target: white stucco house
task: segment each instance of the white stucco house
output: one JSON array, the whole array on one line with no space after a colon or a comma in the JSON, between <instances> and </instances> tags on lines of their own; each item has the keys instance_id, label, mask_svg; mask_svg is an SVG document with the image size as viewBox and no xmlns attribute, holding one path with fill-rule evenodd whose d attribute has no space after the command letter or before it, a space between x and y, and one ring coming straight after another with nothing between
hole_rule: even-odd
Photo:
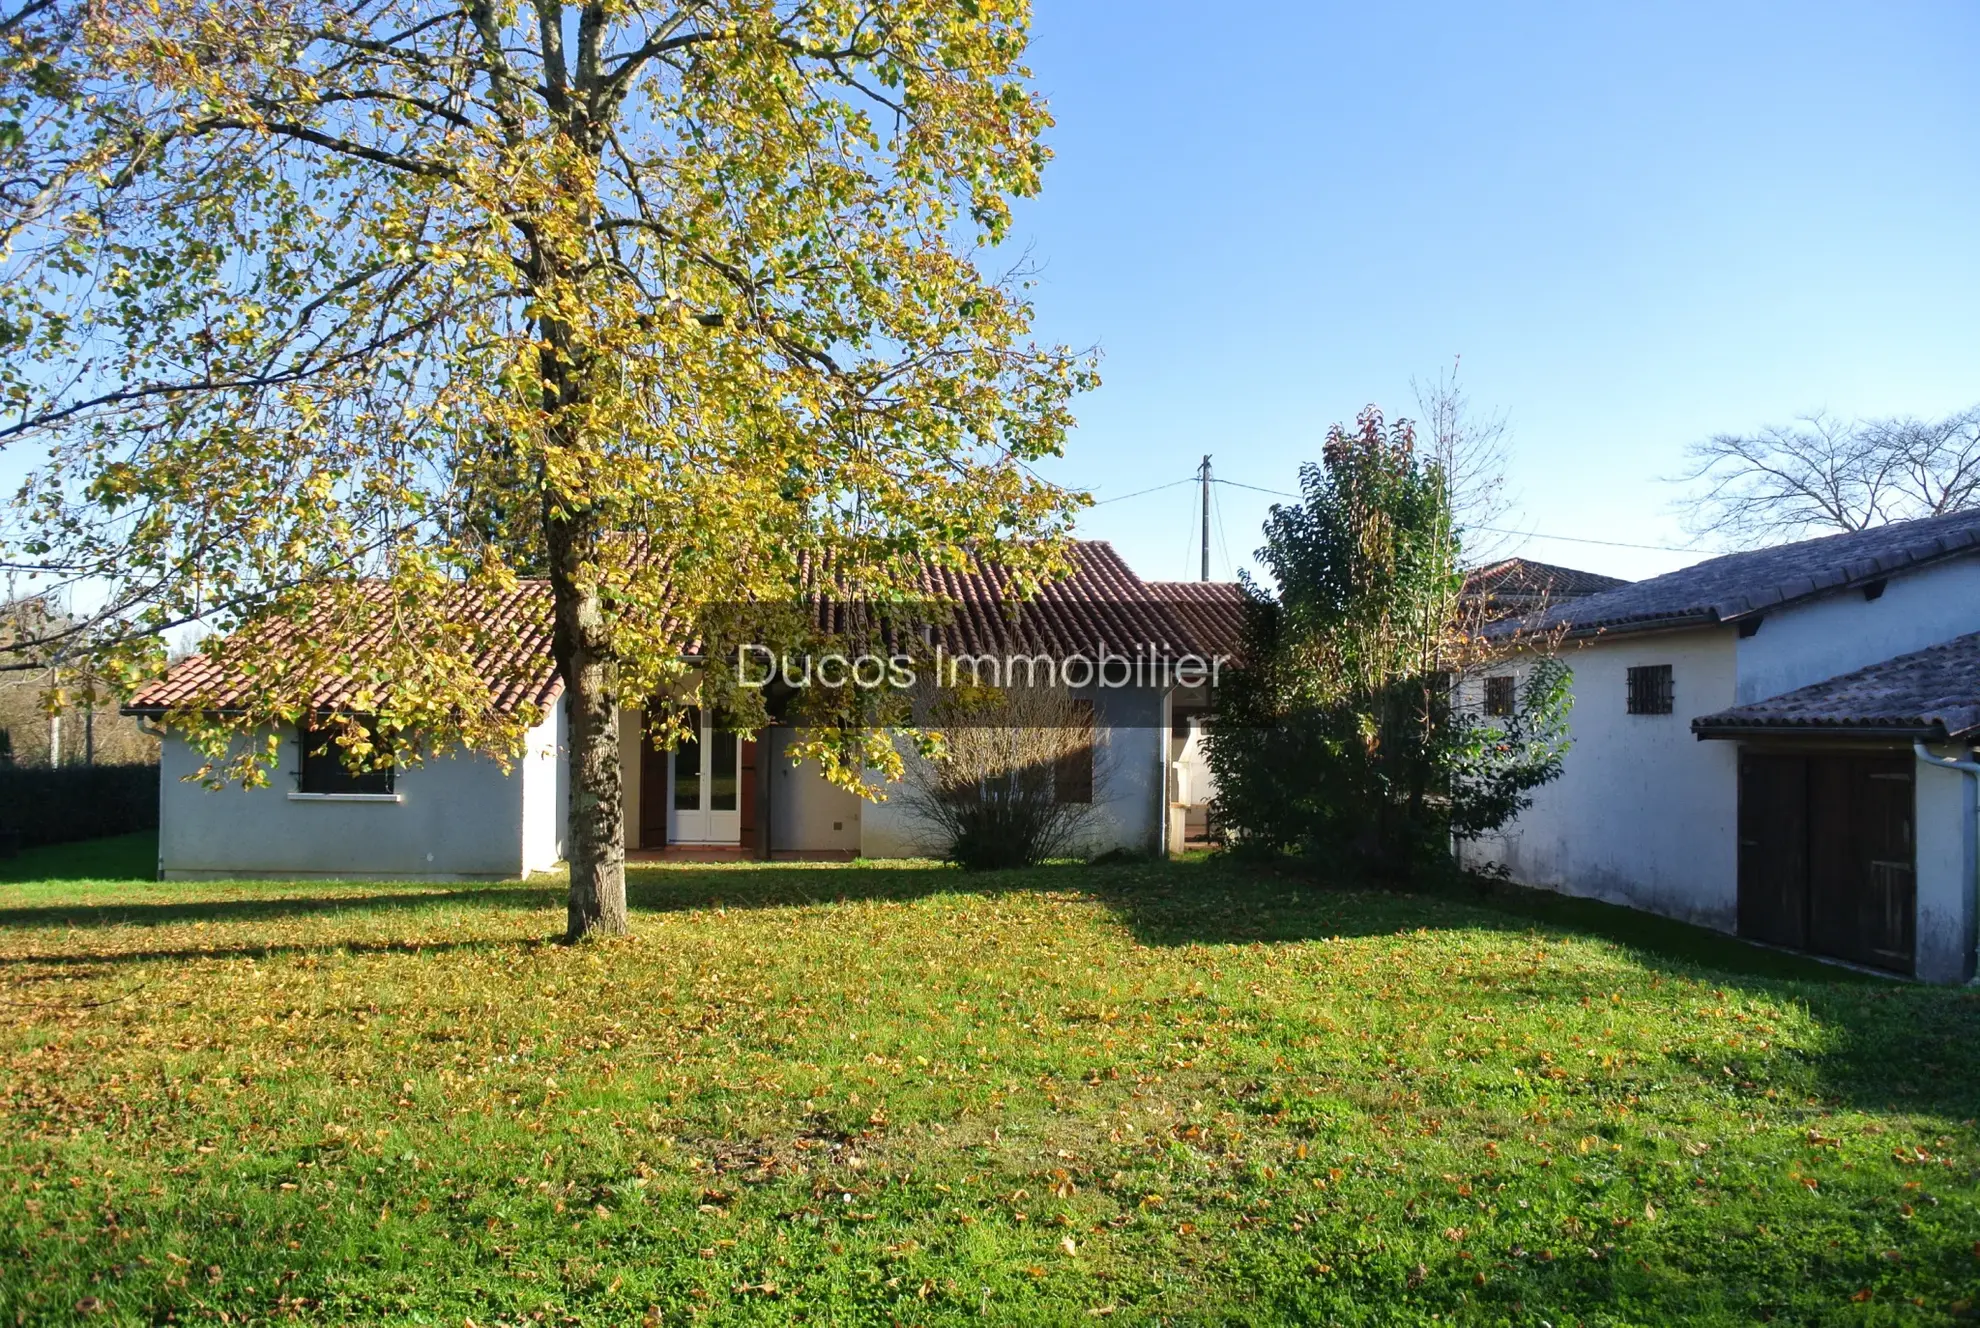
<instances>
[{"instance_id":1,"label":"white stucco house","mask_svg":"<svg viewBox=\"0 0 1980 1328\"><path fill-rule=\"evenodd\" d=\"M287 758L268 788L210 790L189 779L201 760L168 726L162 741L159 871L163 879L356 877L448 880L509 878L552 867L562 861L569 802L561 683L551 657L548 586L525 581L513 595L479 610L494 629L483 668L497 706L541 710L522 759L505 772L492 758L465 752L429 753L421 764L395 772L353 776L306 724L280 734ZM1090 707L1095 743L1107 753L1069 796L1095 803L1086 852L1162 853L1181 842L1190 815L1200 824L1204 791L1193 813L1174 765L1210 698L1190 660L1212 663L1233 648L1242 600L1234 584L1193 585L1186 593L1141 581L1104 541L1073 546L1074 574L1018 607L1001 599L995 569L930 574L927 597L954 610L925 640L949 659L1005 660L1016 643L1063 666L1067 693ZM802 858L917 857L931 850L930 832L875 780L872 799L829 785L815 769L785 759L797 731L779 724L749 735L720 731L704 716L697 739L663 751L648 740L642 710L622 709L620 744L626 844L629 854ZM185 708L227 709L229 681L208 657L194 655L133 696L126 712L156 720ZM338 711L342 681L326 678L318 698L323 712ZM1130 674L1101 663L1108 658L1148 661ZM1101 675L1082 684L1072 666L1083 660Z\"/></svg>"},{"instance_id":2,"label":"white stucco house","mask_svg":"<svg viewBox=\"0 0 1980 1328\"><path fill-rule=\"evenodd\" d=\"M1462 848L1468 864L1500 867L1518 882L1606 899L1773 944L1933 981L1965 981L1975 974L1976 891L1980 888L1974 745L1980 738L1980 512L1965 512L1712 559L1668 575L1570 599L1500 622L1487 632L1516 650L1508 661L1466 681L1468 704L1487 706L1488 677L1518 677L1538 649L1557 651L1572 671L1571 747L1560 779L1537 790L1531 807L1501 831Z\"/></svg>"}]
</instances>

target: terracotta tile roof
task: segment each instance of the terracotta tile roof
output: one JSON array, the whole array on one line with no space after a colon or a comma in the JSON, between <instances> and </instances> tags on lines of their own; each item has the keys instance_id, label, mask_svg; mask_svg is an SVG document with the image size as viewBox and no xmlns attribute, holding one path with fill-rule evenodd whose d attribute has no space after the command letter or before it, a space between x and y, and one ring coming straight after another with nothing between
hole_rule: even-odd
<instances>
[{"instance_id":1,"label":"terracotta tile roof","mask_svg":"<svg viewBox=\"0 0 1980 1328\"><path fill-rule=\"evenodd\" d=\"M997 569L980 559L961 572L933 568L922 581L925 593L934 607L948 606L947 621L934 626L932 644L941 644L948 653L1000 653L1019 650L1040 651L1061 657L1076 654L1096 656L1103 646L1113 654L1133 654L1138 647L1158 657L1205 653L1169 602L1151 591L1106 541L1075 541L1071 548L1072 574L1063 581L1044 587L1034 599L1020 604L1006 595L1006 580Z\"/></svg>"},{"instance_id":2,"label":"terracotta tile roof","mask_svg":"<svg viewBox=\"0 0 1980 1328\"><path fill-rule=\"evenodd\" d=\"M508 593L493 597L462 595L446 607L450 619L467 624L474 634L474 666L490 688L492 703L499 713L514 714L526 705L548 706L563 690L551 653L551 600L548 582L527 580ZM126 714L154 715L189 706L222 712L240 707L250 694L249 680L216 658L203 654L189 657L172 666L165 677L141 687L123 708ZM348 708L354 682L345 676L322 679L310 702L319 711L332 712ZM394 627L385 605L385 587L368 587L379 604L378 625L355 645L361 651L367 640L383 644ZM295 630L299 639L310 639L311 625L307 623Z\"/></svg>"},{"instance_id":3,"label":"terracotta tile roof","mask_svg":"<svg viewBox=\"0 0 1980 1328\"><path fill-rule=\"evenodd\" d=\"M1794 730L1956 739L1980 734L1980 632L1795 690L1776 697L1693 719L1692 728L1700 737L1730 737L1761 732Z\"/></svg>"},{"instance_id":4,"label":"terracotta tile roof","mask_svg":"<svg viewBox=\"0 0 1980 1328\"><path fill-rule=\"evenodd\" d=\"M1167 596L1154 594L1105 541L1077 541L1071 548L1073 574L1022 603L1007 596L1008 579L981 559L962 570L930 569L920 585L931 627L924 643L957 654L1045 653L1061 658L1079 653L1095 659L1102 653L1160 658L1210 653ZM473 626L482 645L475 662L501 711L512 714L526 704L548 705L563 689L552 658L550 589L546 581L526 581L495 602L463 598L455 613ZM141 688L124 707L127 713L154 715L187 704L221 711L238 706L248 694L247 681L210 656L197 654L174 665L165 677ZM332 677L316 688L312 704L325 711L348 705L352 681ZM829 627L844 607L821 600L814 606L821 625ZM377 639L393 629L381 603ZM689 633L681 652L692 659L701 648Z\"/></svg>"},{"instance_id":5,"label":"terracotta tile roof","mask_svg":"<svg viewBox=\"0 0 1980 1328\"><path fill-rule=\"evenodd\" d=\"M1221 655L1232 658L1237 656L1242 642L1246 597L1239 582L1148 582L1147 588L1155 597L1166 602L1198 644L1199 652L1206 656Z\"/></svg>"},{"instance_id":6,"label":"terracotta tile roof","mask_svg":"<svg viewBox=\"0 0 1980 1328\"><path fill-rule=\"evenodd\" d=\"M1571 637L1660 628L1734 622L1792 602L1871 582L1934 562L1980 554L1980 508L1714 558L1668 574L1549 607L1538 614L1500 623L1487 630L1487 636L1562 629Z\"/></svg>"},{"instance_id":7,"label":"terracotta tile roof","mask_svg":"<svg viewBox=\"0 0 1980 1328\"><path fill-rule=\"evenodd\" d=\"M1517 557L1513 557L1475 569L1466 575L1463 594L1484 601L1489 610L1520 611L1612 590L1630 584L1622 579Z\"/></svg>"}]
</instances>

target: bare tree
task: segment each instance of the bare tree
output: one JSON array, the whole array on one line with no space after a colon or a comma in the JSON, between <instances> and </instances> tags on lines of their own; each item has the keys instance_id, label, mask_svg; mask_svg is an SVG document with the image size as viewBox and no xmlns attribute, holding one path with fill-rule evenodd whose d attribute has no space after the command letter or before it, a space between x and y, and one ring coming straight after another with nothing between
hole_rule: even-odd
<instances>
[{"instance_id":1,"label":"bare tree","mask_svg":"<svg viewBox=\"0 0 1980 1328\"><path fill-rule=\"evenodd\" d=\"M1493 561L1507 553L1510 538L1488 528L1501 523L1513 506L1505 480L1510 458L1508 421L1504 412L1485 414L1474 408L1460 381L1461 356L1430 381L1410 380L1421 420L1421 440L1428 458L1442 469L1450 492L1452 517L1463 538L1465 560L1469 565Z\"/></svg>"},{"instance_id":2,"label":"bare tree","mask_svg":"<svg viewBox=\"0 0 1980 1328\"><path fill-rule=\"evenodd\" d=\"M1980 403L1937 420L1922 420L1912 417L1870 421L1861 427L1871 448L1894 458L1895 490L1911 509L1906 515L1938 515L1971 507L1980 501Z\"/></svg>"},{"instance_id":3,"label":"bare tree","mask_svg":"<svg viewBox=\"0 0 1980 1328\"><path fill-rule=\"evenodd\" d=\"M1686 502L1686 525L1696 533L1716 536L1730 544L1752 546L1824 533L1854 531L1894 521L1943 514L1973 506L1980 497L1980 405L1932 421L1903 417L1849 421L1819 410L1750 434L1719 434L1690 448L1691 468L1679 478L1698 487Z\"/></svg>"}]
</instances>

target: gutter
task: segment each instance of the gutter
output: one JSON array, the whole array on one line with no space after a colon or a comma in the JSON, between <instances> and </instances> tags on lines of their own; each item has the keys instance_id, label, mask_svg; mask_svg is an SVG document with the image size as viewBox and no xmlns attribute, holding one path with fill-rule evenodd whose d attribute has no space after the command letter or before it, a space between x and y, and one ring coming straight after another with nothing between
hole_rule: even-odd
<instances>
[{"instance_id":1,"label":"gutter","mask_svg":"<svg viewBox=\"0 0 1980 1328\"><path fill-rule=\"evenodd\" d=\"M1923 740L1914 739L1913 746L1914 754L1919 761L1944 769L1959 771L1973 781L1975 797L1976 814L1971 847L1976 865L1973 902L1976 913L1976 919L1980 921L1980 762L1949 757L1939 757L1930 752ZM1980 982L1980 972L1976 972L1975 978L1969 980L1969 986Z\"/></svg>"},{"instance_id":2,"label":"gutter","mask_svg":"<svg viewBox=\"0 0 1980 1328\"><path fill-rule=\"evenodd\" d=\"M1921 733L1936 733L1938 729L1911 725L1901 726L1849 725L1842 724L1824 725L1785 723L1720 723L1706 724L1694 719L1691 729L1698 740L1753 738L1763 737L1842 740L1855 739L1907 739L1919 742Z\"/></svg>"}]
</instances>

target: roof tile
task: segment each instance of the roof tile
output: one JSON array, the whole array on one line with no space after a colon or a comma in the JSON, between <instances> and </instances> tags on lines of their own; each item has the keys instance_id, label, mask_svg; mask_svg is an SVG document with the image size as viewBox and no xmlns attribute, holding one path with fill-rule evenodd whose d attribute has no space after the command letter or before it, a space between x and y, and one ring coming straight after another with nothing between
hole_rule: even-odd
<instances>
[{"instance_id":1,"label":"roof tile","mask_svg":"<svg viewBox=\"0 0 1980 1328\"><path fill-rule=\"evenodd\" d=\"M1563 629L1572 637L1631 630L1688 620L1704 623L1723 622L1946 558L1980 554L1980 508L1713 558L1675 572L1551 606L1540 613L1495 625L1488 635Z\"/></svg>"}]
</instances>

